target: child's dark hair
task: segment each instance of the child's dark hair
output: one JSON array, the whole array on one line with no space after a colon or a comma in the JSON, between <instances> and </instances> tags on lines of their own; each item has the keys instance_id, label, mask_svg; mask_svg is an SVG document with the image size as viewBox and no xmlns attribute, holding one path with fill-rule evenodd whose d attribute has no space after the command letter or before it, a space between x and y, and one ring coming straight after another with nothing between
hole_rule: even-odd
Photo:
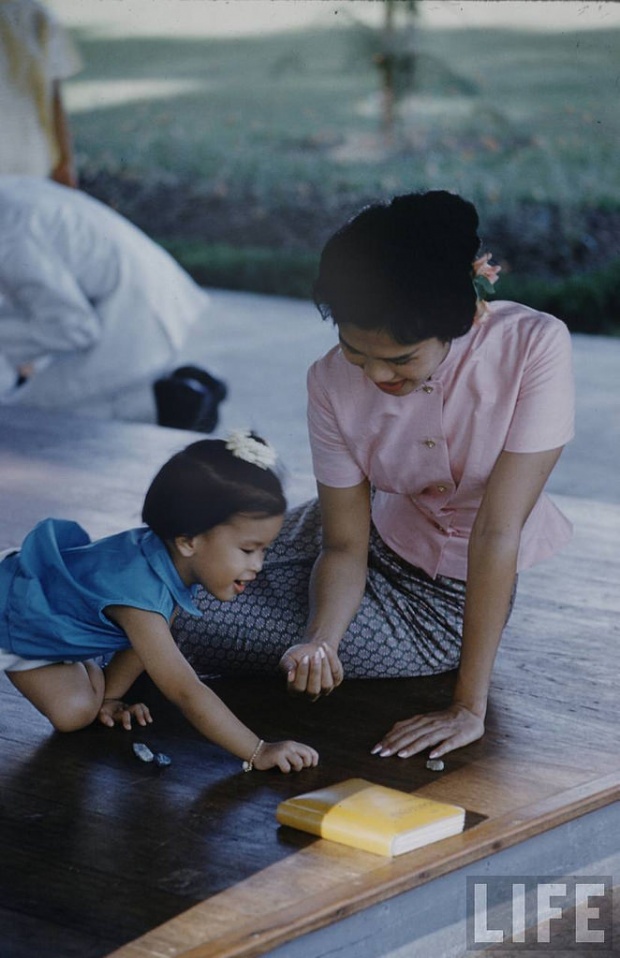
<instances>
[{"instance_id":1,"label":"child's dark hair","mask_svg":"<svg viewBox=\"0 0 620 958\"><path fill-rule=\"evenodd\" d=\"M146 494L142 514L142 521L163 540L169 541L178 536L195 536L225 522L235 514L241 513L264 518L283 514L286 509L286 502L280 481L274 472L234 455L223 440L202 440L191 444L164 464L153 480ZM252 433L252 439L262 445L267 445L264 440Z\"/></svg>"},{"instance_id":2,"label":"child's dark hair","mask_svg":"<svg viewBox=\"0 0 620 958\"><path fill-rule=\"evenodd\" d=\"M387 331L397 343L410 344L433 338L446 342L468 332L475 316L476 296L472 283L472 265L480 246L477 212L473 204L456 195L443 191L397 196L388 203L374 204L362 210L329 239L322 252L318 276L314 289L314 299L324 319L331 317L335 324L349 324L361 329Z\"/></svg>"}]
</instances>

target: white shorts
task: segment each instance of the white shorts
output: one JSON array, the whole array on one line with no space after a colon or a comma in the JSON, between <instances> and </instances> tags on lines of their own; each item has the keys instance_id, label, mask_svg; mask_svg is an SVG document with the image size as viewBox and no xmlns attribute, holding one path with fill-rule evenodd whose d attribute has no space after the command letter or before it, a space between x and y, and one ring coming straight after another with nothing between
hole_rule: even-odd
<instances>
[{"instance_id":1,"label":"white shorts","mask_svg":"<svg viewBox=\"0 0 620 958\"><path fill-rule=\"evenodd\" d=\"M42 659L24 658L6 649L0 648L0 672L23 671L34 669L50 665L55 663L49 660Z\"/></svg>"}]
</instances>

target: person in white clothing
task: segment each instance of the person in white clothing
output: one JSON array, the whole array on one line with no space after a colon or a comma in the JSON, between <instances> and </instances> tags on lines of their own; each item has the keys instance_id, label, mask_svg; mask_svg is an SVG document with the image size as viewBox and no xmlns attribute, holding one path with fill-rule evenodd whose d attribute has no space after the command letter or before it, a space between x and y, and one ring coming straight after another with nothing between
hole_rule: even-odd
<instances>
[{"instance_id":1,"label":"person in white clothing","mask_svg":"<svg viewBox=\"0 0 620 958\"><path fill-rule=\"evenodd\" d=\"M69 408L89 413L104 397L115 397L125 388L148 383L170 371L192 326L203 317L210 299L173 258L125 218L92 197L48 180L31 177L0 176L0 356L12 374L0 402L47 408ZM225 391L223 384L197 369L193 380L202 372L211 385ZM189 421L184 427L200 428ZM185 425L169 421L166 425Z\"/></svg>"},{"instance_id":2,"label":"person in white clothing","mask_svg":"<svg viewBox=\"0 0 620 958\"><path fill-rule=\"evenodd\" d=\"M36 0L0 0L0 174L30 175L53 179L68 186L78 186L69 126L63 102L62 83L81 69L82 59L70 36L50 11Z\"/></svg>"}]
</instances>

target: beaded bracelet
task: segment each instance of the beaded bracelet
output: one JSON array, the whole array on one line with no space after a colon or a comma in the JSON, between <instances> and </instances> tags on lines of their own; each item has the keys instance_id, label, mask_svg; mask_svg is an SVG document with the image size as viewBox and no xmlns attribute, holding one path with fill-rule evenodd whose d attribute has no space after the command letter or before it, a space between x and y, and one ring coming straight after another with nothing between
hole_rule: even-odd
<instances>
[{"instance_id":1,"label":"beaded bracelet","mask_svg":"<svg viewBox=\"0 0 620 958\"><path fill-rule=\"evenodd\" d=\"M255 748L249 760L242 763L242 768L244 772L251 772L254 767L254 763L260 751L264 744L264 740L259 739L258 743Z\"/></svg>"}]
</instances>

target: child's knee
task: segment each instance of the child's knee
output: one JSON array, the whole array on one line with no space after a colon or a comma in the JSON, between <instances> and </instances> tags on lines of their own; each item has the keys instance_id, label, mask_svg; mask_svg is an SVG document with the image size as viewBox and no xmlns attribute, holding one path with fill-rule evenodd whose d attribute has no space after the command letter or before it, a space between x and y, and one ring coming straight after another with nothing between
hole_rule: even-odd
<instances>
[{"instance_id":1,"label":"child's knee","mask_svg":"<svg viewBox=\"0 0 620 958\"><path fill-rule=\"evenodd\" d=\"M50 710L47 717L57 732L73 732L87 727L93 723L97 717L101 704L92 700L85 700L78 697L70 697L62 703L61 707Z\"/></svg>"},{"instance_id":2,"label":"child's knee","mask_svg":"<svg viewBox=\"0 0 620 958\"><path fill-rule=\"evenodd\" d=\"M62 702L54 703L53 707L48 711L47 716L57 732L76 732L91 725L96 719L100 709L102 697L96 694L74 693L63 698Z\"/></svg>"},{"instance_id":3,"label":"child's knee","mask_svg":"<svg viewBox=\"0 0 620 958\"><path fill-rule=\"evenodd\" d=\"M10 679L19 691L46 717L57 731L64 732L74 731L89 726L96 718L103 702L105 680L100 668L92 661L82 663L49 665L36 669L7 673Z\"/></svg>"}]
</instances>

